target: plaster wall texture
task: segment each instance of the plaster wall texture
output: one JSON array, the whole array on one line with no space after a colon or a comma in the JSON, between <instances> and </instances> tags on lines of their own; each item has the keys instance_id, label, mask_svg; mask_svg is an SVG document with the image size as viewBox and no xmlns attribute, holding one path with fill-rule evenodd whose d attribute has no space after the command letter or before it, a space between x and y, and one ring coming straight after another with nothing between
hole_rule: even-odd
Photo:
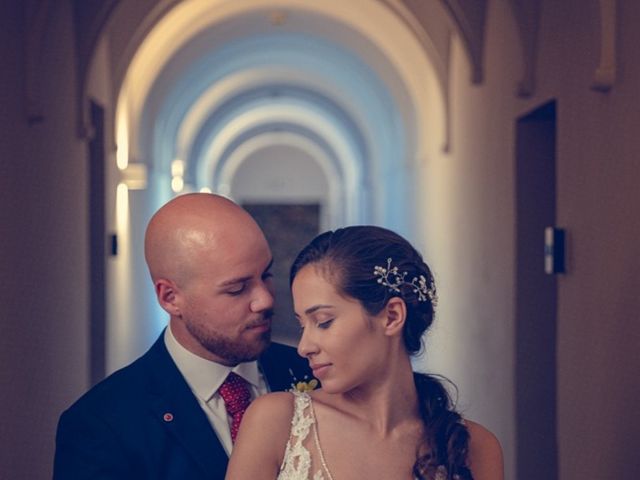
<instances>
[{"instance_id":1,"label":"plaster wall texture","mask_svg":"<svg viewBox=\"0 0 640 480\"><path fill-rule=\"evenodd\" d=\"M640 76L637 48L640 36L633 19L640 15L640 6L637 2L619 1L616 38L618 75L612 90L604 94L590 89L599 60L600 37L599 2L571 0L567 2L544 2L537 69L540 85L534 100L552 97L558 98L558 223L568 231L568 273L559 278L558 344L558 431L560 480L634 477L640 468L640 461L632 448L640 439L640 413L636 407L640 393L638 348L640 344L640 241L640 188L640 142L636 133L640 122L640 101L637 94Z\"/></svg>"},{"instance_id":2,"label":"plaster wall texture","mask_svg":"<svg viewBox=\"0 0 640 480\"><path fill-rule=\"evenodd\" d=\"M30 125L26 121L24 55L27 40L22 1L11 0L2 3L0 18L2 68L0 74L3 107L0 111L1 149L3 202L2 265L0 276L2 291L3 332L0 338L0 382L3 386L0 407L3 413L0 428L0 471L9 478L51 478L55 426L59 413L87 387L88 375L88 292L86 183L87 169L84 144L78 139L74 101L75 88L72 16L69 2L62 2L53 9L42 38L42 57L38 62L43 75L38 80L43 120Z\"/></svg>"}]
</instances>

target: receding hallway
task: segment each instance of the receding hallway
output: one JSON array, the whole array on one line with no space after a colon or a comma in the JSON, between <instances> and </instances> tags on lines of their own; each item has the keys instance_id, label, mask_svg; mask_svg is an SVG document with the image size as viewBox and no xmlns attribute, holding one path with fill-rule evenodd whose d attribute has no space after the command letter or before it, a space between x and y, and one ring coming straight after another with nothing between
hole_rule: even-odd
<instances>
[{"instance_id":1,"label":"receding hallway","mask_svg":"<svg viewBox=\"0 0 640 480\"><path fill-rule=\"evenodd\" d=\"M0 118L1 238L0 309L4 316L0 347L2 478L50 478L57 415L93 383L145 351L167 320L155 304L141 253L143 229L152 211L175 194L206 189L223 193L260 211L260 205L307 206L314 220L299 231L358 223L380 224L401 232L419 246L435 272L440 298L435 329L427 340L427 353L415 366L445 374L459 386L461 409L496 432L504 447L508 479L547 478L566 480L635 477L640 465L632 450L640 440L640 415L637 410L640 331L640 96L639 31L640 3L630 0L361 0L312 2L307 0L112 0L97 2L78 0L6 0L0 7ZM544 245L540 224L548 222L567 231L567 272L553 277L542 277ZM544 145L524 125L536 109L553 103L555 140ZM543 173L533 163L545 146L554 156ZM279 337L296 342L283 307ZM542 456L547 467L535 469Z\"/></svg>"}]
</instances>

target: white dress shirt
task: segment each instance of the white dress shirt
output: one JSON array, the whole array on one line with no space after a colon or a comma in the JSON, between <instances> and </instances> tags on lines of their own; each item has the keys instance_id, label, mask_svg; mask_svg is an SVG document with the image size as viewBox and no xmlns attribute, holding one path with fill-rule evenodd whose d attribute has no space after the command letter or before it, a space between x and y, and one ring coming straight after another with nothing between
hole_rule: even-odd
<instances>
[{"instance_id":1,"label":"white dress shirt","mask_svg":"<svg viewBox=\"0 0 640 480\"><path fill-rule=\"evenodd\" d=\"M165 331L164 339L167 350L192 391L209 420L215 432L228 455L232 452L232 443L230 431L231 417L227 414L224 402L217 391L228 375L232 371L248 382L250 391L253 399L268 392L268 387L258 367L257 361L241 363L234 367L225 366L198 356L189 351L177 342L169 325Z\"/></svg>"}]
</instances>

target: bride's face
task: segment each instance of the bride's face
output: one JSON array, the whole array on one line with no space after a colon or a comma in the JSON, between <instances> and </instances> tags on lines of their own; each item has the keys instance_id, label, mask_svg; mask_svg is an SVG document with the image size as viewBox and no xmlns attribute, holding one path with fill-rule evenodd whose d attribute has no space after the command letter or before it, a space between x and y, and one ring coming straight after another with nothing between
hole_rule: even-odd
<instances>
[{"instance_id":1,"label":"bride's face","mask_svg":"<svg viewBox=\"0 0 640 480\"><path fill-rule=\"evenodd\" d=\"M336 289L312 263L299 270L292 285L292 290L295 314L303 330L298 349L299 354L309 360L314 376L320 380L325 391L332 393L348 391L376 378L382 371L386 343L379 318L369 315L358 300L342 296Z\"/></svg>"}]
</instances>

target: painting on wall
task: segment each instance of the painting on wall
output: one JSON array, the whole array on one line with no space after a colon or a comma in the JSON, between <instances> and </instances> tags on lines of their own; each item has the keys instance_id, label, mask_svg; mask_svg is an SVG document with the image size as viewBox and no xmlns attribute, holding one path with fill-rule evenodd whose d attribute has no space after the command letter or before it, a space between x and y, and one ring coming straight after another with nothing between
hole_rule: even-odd
<instances>
[{"instance_id":1,"label":"painting on wall","mask_svg":"<svg viewBox=\"0 0 640 480\"><path fill-rule=\"evenodd\" d=\"M273 269L276 300L273 328L273 339L278 342L296 345L300 334L298 323L293 316L293 306L289 286L289 269L301 249L319 233L320 204L266 204L246 203L241 205L252 215L263 230L272 250L274 261Z\"/></svg>"}]
</instances>

